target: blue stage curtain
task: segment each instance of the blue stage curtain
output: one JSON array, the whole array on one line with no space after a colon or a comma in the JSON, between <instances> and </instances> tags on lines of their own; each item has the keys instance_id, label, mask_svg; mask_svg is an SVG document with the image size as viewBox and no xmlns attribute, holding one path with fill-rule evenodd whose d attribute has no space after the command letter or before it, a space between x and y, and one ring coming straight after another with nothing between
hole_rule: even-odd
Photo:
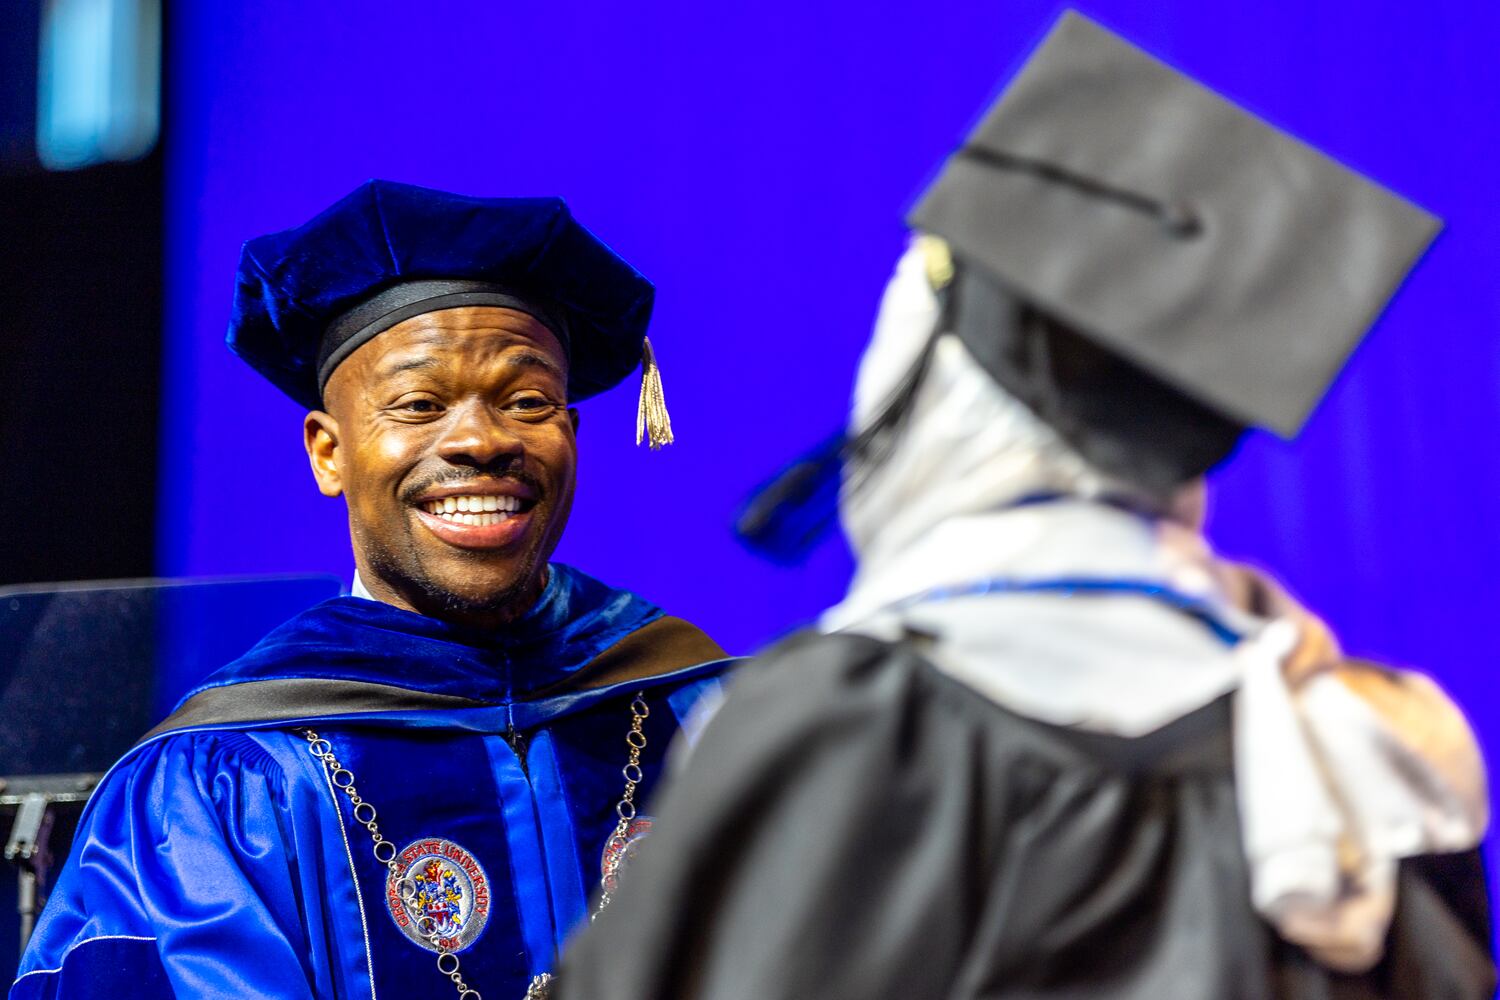
<instances>
[{"instance_id":1,"label":"blue stage curtain","mask_svg":"<svg viewBox=\"0 0 1500 1000\"><path fill-rule=\"evenodd\" d=\"M727 531L734 503L769 471L837 426L879 292L902 244L904 208L1062 5L1034 0L883 4L764 0L756 4L366 0L357 5L272 0L171 4L169 87L169 341L160 568L170 574L350 569L342 505L317 495L300 448L299 411L223 350L235 258L243 238L301 222L371 175L483 194L564 194L580 218L660 285L654 334L679 443L657 455L633 448L633 386L584 406L578 502L560 556L703 625L731 650L748 650L837 600L849 572L848 554L832 542L801 572L770 568L741 553ZM1085 11L1447 220L1447 230L1296 445L1255 438L1217 479L1212 530L1226 551L1274 569L1334 625L1351 651L1430 669L1462 698L1482 733L1500 733L1500 698L1487 680L1498 651L1489 626L1500 605L1500 476L1495 459L1500 379L1500 7L1488 0L1098 0Z\"/></svg>"}]
</instances>

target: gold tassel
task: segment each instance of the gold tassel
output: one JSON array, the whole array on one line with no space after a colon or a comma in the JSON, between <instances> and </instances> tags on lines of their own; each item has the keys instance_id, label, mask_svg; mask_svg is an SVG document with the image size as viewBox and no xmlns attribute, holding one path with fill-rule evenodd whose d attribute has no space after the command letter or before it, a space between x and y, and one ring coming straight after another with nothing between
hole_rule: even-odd
<instances>
[{"instance_id":1,"label":"gold tassel","mask_svg":"<svg viewBox=\"0 0 1500 1000\"><path fill-rule=\"evenodd\" d=\"M916 243L924 257L926 274L933 291L940 291L952 281L955 272L950 248L946 241L938 237L923 234L916 237Z\"/></svg>"},{"instance_id":2,"label":"gold tassel","mask_svg":"<svg viewBox=\"0 0 1500 1000\"><path fill-rule=\"evenodd\" d=\"M673 443L674 439L669 415L665 405L660 371L650 341L648 337L643 341L642 376L636 427L636 444L641 445L643 438L648 439L651 450L658 450L664 445Z\"/></svg>"}]
</instances>

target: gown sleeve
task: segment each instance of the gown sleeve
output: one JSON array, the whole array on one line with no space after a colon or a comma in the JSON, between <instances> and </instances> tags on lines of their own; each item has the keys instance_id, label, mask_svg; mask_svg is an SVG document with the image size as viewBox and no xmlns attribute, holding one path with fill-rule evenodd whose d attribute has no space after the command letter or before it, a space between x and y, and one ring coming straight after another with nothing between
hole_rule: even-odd
<instances>
[{"instance_id":1,"label":"gown sleeve","mask_svg":"<svg viewBox=\"0 0 1500 1000\"><path fill-rule=\"evenodd\" d=\"M987 776L962 726L938 726L931 687L913 684L912 671L892 667L904 654L880 644L813 638L742 671L729 698L704 730L689 760L664 793L647 847L623 874L615 900L566 951L558 984L562 1000L611 1000L689 997L699 1000L806 998L841 1000L944 995L961 961L985 872L971 870L978 843L991 842L993 776Z\"/></svg>"},{"instance_id":2,"label":"gown sleeve","mask_svg":"<svg viewBox=\"0 0 1500 1000\"><path fill-rule=\"evenodd\" d=\"M287 785L280 767L266 750L245 734L229 732L168 737L136 750L110 773L96 791L82 816L71 854L42 913L10 993L11 1000L84 997L185 998L235 996L308 997L315 991L307 935L297 901L298 861L288 827Z\"/></svg>"}]
</instances>

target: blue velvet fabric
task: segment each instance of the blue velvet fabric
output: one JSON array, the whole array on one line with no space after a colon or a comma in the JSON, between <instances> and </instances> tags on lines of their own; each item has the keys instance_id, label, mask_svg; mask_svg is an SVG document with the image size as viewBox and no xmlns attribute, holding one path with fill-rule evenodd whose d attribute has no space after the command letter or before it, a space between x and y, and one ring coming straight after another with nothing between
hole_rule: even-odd
<instances>
[{"instance_id":1,"label":"blue velvet fabric","mask_svg":"<svg viewBox=\"0 0 1500 1000\"><path fill-rule=\"evenodd\" d=\"M464 978L488 997L520 997L532 976L554 968L554 954L599 885L602 852L622 790L631 697L642 688L652 713L645 723L644 792L653 789L668 742L699 696L717 685L727 660L688 667L650 680L557 697L529 695L564 678L623 636L662 616L660 608L556 564L534 611L502 635L482 634L357 598L335 598L294 618L202 687L288 677L356 679L479 700L477 708L367 714L172 730L145 741L113 768L87 806L71 854L25 956L11 998L104 996L161 997L255 996L308 997L442 996L453 988L435 969L435 956L404 935L386 898L386 871L372 856L370 837L293 727L311 725L352 772L362 797L377 809L380 831L400 849L430 840L458 846L477 866L464 890L486 897L482 930L459 951Z\"/></svg>"},{"instance_id":2,"label":"blue velvet fabric","mask_svg":"<svg viewBox=\"0 0 1500 1000\"><path fill-rule=\"evenodd\" d=\"M652 284L577 221L560 198L476 198L382 180L370 180L302 226L249 240L242 249L228 337L229 347L285 393L310 410L322 408L315 365L323 335L332 320L373 295L401 281L424 279L466 279L492 282L560 309L567 319L571 344L569 397L576 402L616 385L638 365L655 295Z\"/></svg>"}]
</instances>

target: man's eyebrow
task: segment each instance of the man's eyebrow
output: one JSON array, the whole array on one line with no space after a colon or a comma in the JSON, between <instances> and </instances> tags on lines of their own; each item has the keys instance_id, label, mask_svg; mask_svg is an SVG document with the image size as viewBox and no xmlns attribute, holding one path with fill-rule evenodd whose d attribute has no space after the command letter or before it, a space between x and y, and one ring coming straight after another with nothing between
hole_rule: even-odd
<instances>
[{"instance_id":1,"label":"man's eyebrow","mask_svg":"<svg viewBox=\"0 0 1500 1000\"><path fill-rule=\"evenodd\" d=\"M525 351L506 356L507 367L538 367L552 374L561 380L566 381L566 374L563 368L553 359L543 354L529 351Z\"/></svg>"},{"instance_id":2,"label":"man's eyebrow","mask_svg":"<svg viewBox=\"0 0 1500 1000\"><path fill-rule=\"evenodd\" d=\"M420 371L429 370L441 367L443 363L437 358L430 356L414 356L382 366L378 369L375 376L377 380L384 380L409 371Z\"/></svg>"}]
</instances>

